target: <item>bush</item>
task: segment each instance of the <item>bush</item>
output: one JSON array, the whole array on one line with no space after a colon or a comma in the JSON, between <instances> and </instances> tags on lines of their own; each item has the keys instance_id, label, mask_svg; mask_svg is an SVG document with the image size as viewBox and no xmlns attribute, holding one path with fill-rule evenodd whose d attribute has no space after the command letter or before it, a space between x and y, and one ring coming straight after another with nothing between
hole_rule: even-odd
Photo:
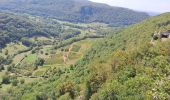
<instances>
[{"instance_id":1,"label":"bush","mask_svg":"<svg viewBox=\"0 0 170 100\"><path fill-rule=\"evenodd\" d=\"M20 82L20 84L24 84L25 83L25 79L21 79Z\"/></svg>"},{"instance_id":2,"label":"bush","mask_svg":"<svg viewBox=\"0 0 170 100\"><path fill-rule=\"evenodd\" d=\"M35 64L33 65L38 66L43 66L43 65L45 61L44 59L40 58L38 58L35 62Z\"/></svg>"},{"instance_id":3,"label":"bush","mask_svg":"<svg viewBox=\"0 0 170 100\"><path fill-rule=\"evenodd\" d=\"M47 53L45 53L45 55L50 55Z\"/></svg>"},{"instance_id":4,"label":"bush","mask_svg":"<svg viewBox=\"0 0 170 100\"><path fill-rule=\"evenodd\" d=\"M7 71L12 71L14 66L16 65L14 64L12 64L7 67Z\"/></svg>"},{"instance_id":5,"label":"bush","mask_svg":"<svg viewBox=\"0 0 170 100\"><path fill-rule=\"evenodd\" d=\"M39 52L42 54L44 54L44 52L42 51Z\"/></svg>"},{"instance_id":6,"label":"bush","mask_svg":"<svg viewBox=\"0 0 170 100\"><path fill-rule=\"evenodd\" d=\"M12 81L12 86L17 86L19 82L16 78L15 80Z\"/></svg>"},{"instance_id":7,"label":"bush","mask_svg":"<svg viewBox=\"0 0 170 100\"><path fill-rule=\"evenodd\" d=\"M84 94L84 100L89 100L91 95L92 95L91 91L90 82L88 80L86 83L86 86Z\"/></svg>"},{"instance_id":8,"label":"bush","mask_svg":"<svg viewBox=\"0 0 170 100\"><path fill-rule=\"evenodd\" d=\"M8 55L8 50L5 50L5 55Z\"/></svg>"},{"instance_id":9,"label":"bush","mask_svg":"<svg viewBox=\"0 0 170 100\"><path fill-rule=\"evenodd\" d=\"M4 70L4 66L2 65L0 65L0 71Z\"/></svg>"},{"instance_id":10,"label":"bush","mask_svg":"<svg viewBox=\"0 0 170 100\"><path fill-rule=\"evenodd\" d=\"M41 94L36 95L36 100L47 100L48 98L45 93Z\"/></svg>"},{"instance_id":11,"label":"bush","mask_svg":"<svg viewBox=\"0 0 170 100\"><path fill-rule=\"evenodd\" d=\"M2 84L0 82L0 88L2 88Z\"/></svg>"},{"instance_id":12,"label":"bush","mask_svg":"<svg viewBox=\"0 0 170 100\"><path fill-rule=\"evenodd\" d=\"M66 93L66 94L61 96L59 99L60 100L72 100L69 94L70 93Z\"/></svg>"},{"instance_id":13,"label":"bush","mask_svg":"<svg viewBox=\"0 0 170 100\"><path fill-rule=\"evenodd\" d=\"M5 84L10 84L10 77L8 75L4 75L2 78L2 83Z\"/></svg>"},{"instance_id":14,"label":"bush","mask_svg":"<svg viewBox=\"0 0 170 100\"><path fill-rule=\"evenodd\" d=\"M73 99L75 95L75 84L71 82L66 82L64 83L63 83L59 90L60 94L61 95L65 95L63 94L69 93L70 97Z\"/></svg>"}]
</instances>

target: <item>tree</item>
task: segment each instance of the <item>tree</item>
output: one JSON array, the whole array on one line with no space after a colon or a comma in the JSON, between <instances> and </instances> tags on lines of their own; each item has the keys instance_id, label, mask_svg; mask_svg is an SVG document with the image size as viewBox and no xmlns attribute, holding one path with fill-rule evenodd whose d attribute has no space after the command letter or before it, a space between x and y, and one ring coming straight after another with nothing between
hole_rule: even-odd
<instances>
[{"instance_id":1,"label":"tree","mask_svg":"<svg viewBox=\"0 0 170 100\"><path fill-rule=\"evenodd\" d=\"M17 79L14 79L12 82L12 86L17 86L19 82Z\"/></svg>"},{"instance_id":2,"label":"tree","mask_svg":"<svg viewBox=\"0 0 170 100\"><path fill-rule=\"evenodd\" d=\"M41 94L36 95L36 100L47 100L48 98L45 93L41 93Z\"/></svg>"},{"instance_id":3,"label":"tree","mask_svg":"<svg viewBox=\"0 0 170 100\"><path fill-rule=\"evenodd\" d=\"M2 78L2 83L5 84L9 84L10 82L10 77L8 75L4 75Z\"/></svg>"},{"instance_id":4,"label":"tree","mask_svg":"<svg viewBox=\"0 0 170 100\"><path fill-rule=\"evenodd\" d=\"M0 64L0 71L4 70L4 66Z\"/></svg>"},{"instance_id":5,"label":"tree","mask_svg":"<svg viewBox=\"0 0 170 100\"><path fill-rule=\"evenodd\" d=\"M20 84L24 84L25 82L24 78L23 80L22 78L20 81Z\"/></svg>"},{"instance_id":6,"label":"tree","mask_svg":"<svg viewBox=\"0 0 170 100\"><path fill-rule=\"evenodd\" d=\"M8 55L8 50L5 50L5 55Z\"/></svg>"},{"instance_id":7,"label":"tree","mask_svg":"<svg viewBox=\"0 0 170 100\"><path fill-rule=\"evenodd\" d=\"M4 57L0 56L0 64L4 63L5 60Z\"/></svg>"},{"instance_id":8,"label":"tree","mask_svg":"<svg viewBox=\"0 0 170 100\"><path fill-rule=\"evenodd\" d=\"M15 65L16 64L12 64L7 67L7 71L12 71Z\"/></svg>"},{"instance_id":9,"label":"tree","mask_svg":"<svg viewBox=\"0 0 170 100\"><path fill-rule=\"evenodd\" d=\"M90 82L88 80L86 83L86 88L84 94L84 100L89 100L91 95L91 91Z\"/></svg>"},{"instance_id":10,"label":"tree","mask_svg":"<svg viewBox=\"0 0 170 100\"><path fill-rule=\"evenodd\" d=\"M71 82L66 82L64 83L63 83L59 90L60 94L61 95L65 95L63 94L69 93L70 97L73 99L75 96L75 84Z\"/></svg>"},{"instance_id":11,"label":"tree","mask_svg":"<svg viewBox=\"0 0 170 100\"><path fill-rule=\"evenodd\" d=\"M43 66L43 65L45 61L44 59L40 58L38 58L35 62L35 64L33 65L38 66Z\"/></svg>"}]
</instances>

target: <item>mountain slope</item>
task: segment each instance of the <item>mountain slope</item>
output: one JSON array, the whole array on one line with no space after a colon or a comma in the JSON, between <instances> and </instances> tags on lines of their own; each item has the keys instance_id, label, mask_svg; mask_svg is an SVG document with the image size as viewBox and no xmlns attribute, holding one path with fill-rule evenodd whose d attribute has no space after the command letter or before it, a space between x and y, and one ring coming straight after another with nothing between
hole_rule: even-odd
<instances>
[{"instance_id":1,"label":"mountain slope","mask_svg":"<svg viewBox=\"0 0 170 100\"><path fill-rule=\"evenodd\" d=\"M0 12L0 47L4 47L7 43L12 42L14 42L18 40L22 40L20 39L24 37L43 36L47 37L50 36L58 36L61 30L61 27L59 23L57 23L54 25L50 25L42 20L36 20L34 17L33 19L24 17L25 16L20 16L16 14L8 13L6 13Z\"/></svg>"},{"instance_id":2,"label":"mountain slope","mask_svg":"<svg viewBox=\"0 0 170 100\"><path fill-rule=\"evenodd\" d=\"M145 13L133 11L129 9L121 8L117 7L113 7L103 4L94 3L89 1L79 0L43 0L43 3L42 0L8 0L4 3L1 3L0 5L0 9L14 11L14 12L27 13L37 15L50 17L54 17L61 20L75 22L83 22L87 23L92 22L102 22L107 23L115 25L113 26L127 25L139 22L147 18L149 16Z\"/></svg>"},{"instance_id":3,"label":"mountain slope","mask_svg":"<svg viewBox=\"0 0 170 100\"><path fill-rule=\"evenodd\" d=\"M36 82L33 84L21 85L15 88L15 86L10 92L12 97L22 99L60 99L75 99L82 98L85 100L114 100L121 99L130 100L134 99L136 100L153 99L157 98L162 99L168 99L170 96L169 89L170 63L170 41L160 42L162 41L155 41L155 45L151 44L152 34L156 31L164 31L170 29L170 13L167 13L151 18L141 23L130 26L127 28L120 31L110 35L106 38L97 42L93 46L82 59L75 64L67 68L56 68L49 70L50 74L50 78L45 81L40 82Z\"/></svg>"}]
</instances>

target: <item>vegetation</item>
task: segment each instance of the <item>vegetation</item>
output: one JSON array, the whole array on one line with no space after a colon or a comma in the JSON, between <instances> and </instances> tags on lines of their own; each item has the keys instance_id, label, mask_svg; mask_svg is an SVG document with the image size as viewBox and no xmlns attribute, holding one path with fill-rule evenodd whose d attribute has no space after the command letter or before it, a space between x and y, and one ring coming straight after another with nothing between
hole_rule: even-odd
<instances>
[{"instance_id":1,"label":"vegetation","mask_svg":"<svg viewBox=\"0 0 170 100\"><path fill-rule=\"evenodd\" d=\"M14 42L18 40L21 40L23 44L29 46L33 44L31 41L29 41L28 37L33 37L39 35L39 36L43 36L47 37L51 35L53 35L57 36L59 33L61 28L59 24L54 26L47 25L47 23L43 22L35 22L34 19L25 18L21 16L15 15L17 14L7 13L0 13L1 24L0 27L1 27L0 30L1 31L0 36L0 46L1 48L5 46L7 43ZM5 55L9 54L8 53L8 51L5 51ZM51 30L55 28L55 30L53 31ZM52 28L50 31L49 28Z\"/></svg>"},{"instance_id":2,"label":"vegetation","mask_svg":"<svg viewBox=\"0 0 170 100\"><path fill-rule=\"evenodd\" d=\"M43 66L43 65L45 61L44 59L40 58L38 58L35 62L35 64L33 65L38 66Z\"/></svg>"},{"instance_id":3,"label":"vegetation","mask_svg":"<svg viewBox=\"0 0 170 100\"><path fill-rule=\"evenodd\" d=\"M151 99L169 99L170 96L169 91L169 85L170 65L169 61L170 55L170 42L168 39L167 41L155 40L154 43L151 43L152 38L152 34L156 31L164 31L170 29L170 24L163 24L169 22L170 13L166 13L159 16L147 19L147 20L141 23L133 25L121 30L118 32L112 33L105 38L101 39L94 44L88 52L75 64L68 67L54 67L48 70L44 75L49 77L41 82L34 81L33 83L10 88L15 91L9 92L12 94L9 98L13 97L25 100L26 99L73 99L82 98L86 100L90 99L93 100L99 100L130 99L140 100ZM73 51L78 51L77 48L73 46Z\"/></svg>"},{"instance_id":4,"label":"vegetation","mask_svg":"<svg viewBox=\"0 0 170 100\"><path fill-rule=\"evenodd\" d=\"M136 12L122 8L111 7L106 5L94 3L82 0L45 0L42 2L39 0L28 0L26 4L24 0L10 0L0 4L0 9L7 10L9 11L0 12L0 95L0 99L5 100L78 100L149 100L168 100L170 97L170 42L169 38L163 40L158 34L156 35L153 33L166 31L170 29L170 13L166 13L161 15L150 18L142 22L129 26L126 25L132 24L140 21L148 17L145 13ZM21 6L15 6L19 4ZM121 27L125 25L126 27Z\"/></svg>"},{"instance_id":5,"label":"vegetation","mask_svg":"<svg viewBox=\"0 0 170 100\"><path fill-rule=\"evenodd\" d=\"M48 17L54 17L57 19L72 22L83 22L87 23L96 22L102 22L110 24L113 26L119 26L132 24L143 20L149 16L145 13L141 12L135 12L135 11L123 8L116 7L112 7L107 5L95 3L85 0L44 0L43 2L40 0L29 0L29 2L22 1L18 0L13 0L12 2L10 1L6 1L5 3L1 3L0 5L0 9L13 11L14 12L27 13L35 15L43 16ZM43 11L42 9L43 6Z\"/></svg>"}]
</instances>

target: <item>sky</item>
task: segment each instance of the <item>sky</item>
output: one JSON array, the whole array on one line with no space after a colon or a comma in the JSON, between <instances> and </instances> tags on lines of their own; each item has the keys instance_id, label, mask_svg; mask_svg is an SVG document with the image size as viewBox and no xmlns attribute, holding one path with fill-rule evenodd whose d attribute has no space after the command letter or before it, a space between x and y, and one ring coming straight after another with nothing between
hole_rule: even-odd
<instances>
[{"instance_id":1,"label":"sky","mask_svg":"<svg viewBox=\"0 0 170 100\"><path fill-rule=\"evenodd\" d=\"M110 5L113 6L125 7L128 8L140 11L154 12L161 13L166 12L170 12L170 0L89 0L92 1L101 3L105 3Z\"/></svg>"}]
</instances>

